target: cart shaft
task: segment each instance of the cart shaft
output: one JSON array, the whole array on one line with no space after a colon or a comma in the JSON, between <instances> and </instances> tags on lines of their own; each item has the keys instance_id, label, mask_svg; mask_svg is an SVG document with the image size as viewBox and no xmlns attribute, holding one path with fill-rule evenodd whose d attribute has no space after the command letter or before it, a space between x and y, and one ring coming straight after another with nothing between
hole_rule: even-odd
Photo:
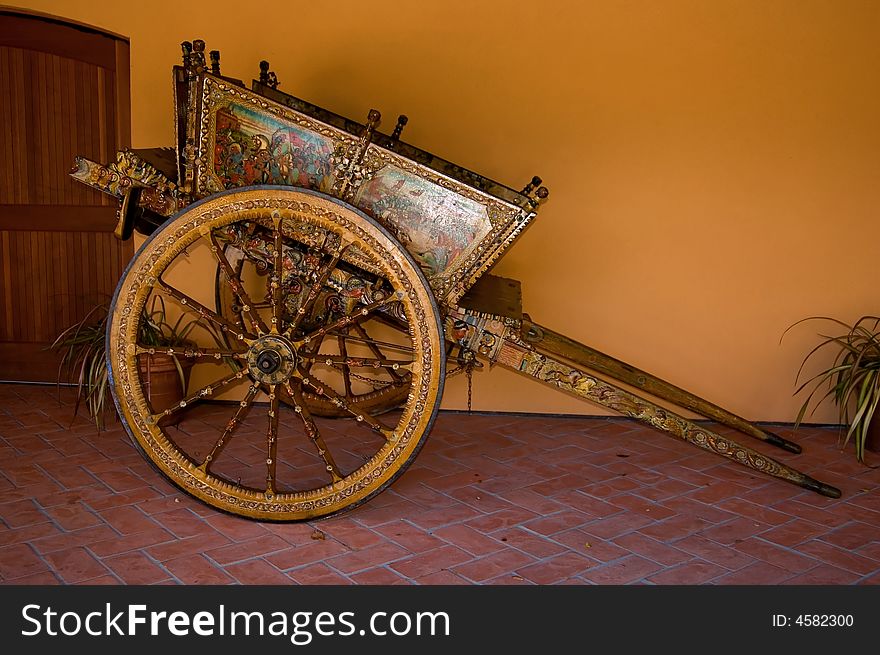
<instances>
[{"instance_id":1,"label":"cart shaft","mask_svg":"<svg viewBox=\"0 0 880 655\"><path fill-rule=\"evenodd\" d=\"M755 470L832 498L840 498L840 490L817 480L787 465L715 432L599 377L586 369L589 368L643 388L655 395L685 407L703 410L712 418L721 417L726 424L748 422L689 393L641 371L531 322L500 317L476 316L456 307L447 317L447 338L456 343L481 355L494 364L498 364L580 398L610 409L691 444ZM749 424L749 434L762 433L760 429Z\"/></svg>"}]
</instances>

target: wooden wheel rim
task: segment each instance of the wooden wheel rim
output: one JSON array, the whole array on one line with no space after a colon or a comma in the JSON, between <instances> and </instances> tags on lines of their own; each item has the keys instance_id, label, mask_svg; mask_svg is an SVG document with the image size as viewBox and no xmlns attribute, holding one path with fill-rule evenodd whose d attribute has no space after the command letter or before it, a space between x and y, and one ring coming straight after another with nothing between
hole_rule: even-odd
<instances>
[{"instance_id":1,"label":"wooden wheel rim","mask_svg":"<svg viewBox=\"0 0 880 655\"><path fill-rule=\"evenodd\" d=\"M441 321L433 295L418 265L388 232L365 214L338 200L316 192L279 187L258 187L218 194L186 208L151 237L139 250L116 289L107 340L108 362L114 399L125 427L153 464L180 488L214 507L247 517L274 520L301 520L349 509L383 490L402 472L418 452L436 415L445 372ZM237 485L202 469L165 434L166 428L160 427L148 406L137 370L137 334L140 313L163 272L189 246L215 229L237 221L265 219L274 213L283 221L298 221L342 236L370 256L397 293L406 314L414 351L411 386L399 420L382 447L363 466L346 474L342 479L311 490L275 494Z\"/></svg>"}]
</instances>

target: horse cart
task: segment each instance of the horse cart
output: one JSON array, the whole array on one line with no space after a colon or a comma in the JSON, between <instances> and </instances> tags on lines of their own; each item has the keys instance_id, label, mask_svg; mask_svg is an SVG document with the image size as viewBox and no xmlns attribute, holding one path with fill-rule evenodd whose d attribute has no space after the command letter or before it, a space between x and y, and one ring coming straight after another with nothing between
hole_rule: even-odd
<instances>
[{"instance_id":1,"label":"horse cart","mask_svg":"<svg viewBox=\"0 0 880 655\"><path fill-rule=\"evenodd\" d=\"M262 520L304 520L346 510L370 499L394 481L415 457L432 427L447 374L497 364L632 418L744 466L834 498L840 491L618 386L619 382L794 453L800 447L684 390L535 323L522 311L520 283L486 273L532 221L548 192L536 177L519 192L402 142L403 115L389 134L378 131L379 113L371 110L363 125L281 92L267 61L250 88L220 73L219 54L198 41L183 43L183 65L174 67L176 148L120 151L115 162L102 164L78 158L71 176L120 199L117 237L129 239L134 230L148 236L117 285L107 335L108 366L117 410L130 436L154 466L184 491L221 510ZM156 297L190 322L185 343L147 346L140 337ZM170 356L188 381L183 397L169 406L150 398L147 357Z\"/></svg>"}]
</instances>

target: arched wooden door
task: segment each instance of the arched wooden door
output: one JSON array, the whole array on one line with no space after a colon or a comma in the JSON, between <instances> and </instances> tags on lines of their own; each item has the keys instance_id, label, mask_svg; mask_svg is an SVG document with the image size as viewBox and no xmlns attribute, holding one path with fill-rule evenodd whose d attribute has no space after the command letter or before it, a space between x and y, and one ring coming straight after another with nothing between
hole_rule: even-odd
<instances>
[{"instance_id":1,"label":"arched wooden door","mask_svg":"<svg viewBox=\"0 0 880 655\"><path fill-rule=\"evenodd\" d=\"M108 301L132 252L131 242L122 243L113 238L116 206L109 197L75 182L67 174L77 153L100 162L112 161L116 150L130 144L129 44L125 38L54 18L0 9L0 209L0 380L56 381L58 357L45 349L65 327L82 318L95 304Z\"/></svg>"}]
</instances>

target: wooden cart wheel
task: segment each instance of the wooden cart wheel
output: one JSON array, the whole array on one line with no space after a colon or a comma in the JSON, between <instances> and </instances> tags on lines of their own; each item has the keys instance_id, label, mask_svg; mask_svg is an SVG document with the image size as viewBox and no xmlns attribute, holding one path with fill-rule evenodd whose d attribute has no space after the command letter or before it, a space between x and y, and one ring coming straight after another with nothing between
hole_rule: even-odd
<instances>
[{"instance_id":1,"label":"wooden cart wheel","mask_svg":"<svg viewBox=\"0 0 880 655\"><path fill-rule=\"evenodd\" d=\"M405 403L409 390L411 372L389 368L355 371L343 363L328 364L319 360L309 362L311 370L342 396L347 404L355 404L371 414L380 415L400 407ZM260 278L270 275L274 268L272 257L264 257L262 245L269 235L264 235L262 240L250 234L251 240L257 239L256 244L241 243L227 244L223 252L230 266L217 265L215 287L216 293L215 304L217 313L239 326L245 326L248 322L247 313L234 289L235 285L260 288ZM394 331L404 332L408 330L406 322L387 315L380 316L343 330L332 339L325 339L322 349L332 355L344 355L369 347L372 357L381 357L381 351L372 343L376 341L371 332L385 333L390 326ZM285 246L282 267L284 299L281 304L284 320L290 320L302 301L301 289L307 287L306 272L296 270L303 260L294 261L295 245ZM305 389L303 395L306 405L313 416L341 418L350 416L347 412L326 398ZM349 276L347 285L337 283L337 288L328 283L314 307L321 308L339 297L345 286L351 286ZM259 313L270 312L271 303L267 298L252 304ZM316 325L324 319L323 312L315 311L309 322ZM232 337L224 334L224 339L228 346Z\"/></svg>"},{"instance_id":2,"label":"wooden cart wheel","mask_svg":"<svg viewBox=\"0 0 880 655\"><path fill-rule=\"evenodd\" d=\"M182 489L219 509L257 519L302 520L349 509L381 491L405 470L420 448L437 414L445 371L442 324L433 295L418 265L393 237L375 221L346 203L316 192L280 187L255 187L215 195L185 209L153 235L138 252L117 288L108 335L108 356L114 400L127 430L152 463ZM342 364L352 372L384 368L406 373L406 399L400 410L380 416L349 400L320 377L319 361L331 370ZM137 359L153 351L194 362L185 399L166 409L149 405ZM183 322L194 321L190 345L149 349L137 342L144 308L157 293L164 298L169 314L177 310ZM240 236L267 241L272 270L261 279L269 307L260 312L255 290L239 283L224 246ZM218 262L228 273L244 318L240 325L209 308L214 296L212 265ZM291 248L302 254L309 268L303 289L286 289L284 253ZM320 312L314 309L331 281L357 280L363 284ZM306 392L344 412L352 420L333 420L312 415ZM382 336L358 329L379 317L400 328ZM323 344L336 341L342 334L350 352L327 352ZM167 425L170 416L181 419L175 427Z\"/></svg>"}]
</instances>

